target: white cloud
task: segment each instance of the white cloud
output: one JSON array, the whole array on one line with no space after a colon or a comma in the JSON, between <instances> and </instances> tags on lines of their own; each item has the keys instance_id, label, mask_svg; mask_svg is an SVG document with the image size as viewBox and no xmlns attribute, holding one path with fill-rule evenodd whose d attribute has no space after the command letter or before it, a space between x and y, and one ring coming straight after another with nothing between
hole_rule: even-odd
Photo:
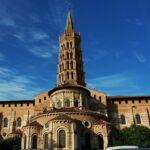
<instances>
[{"instance_id":1,"label":"white cloud","mask_svg":"<svg viewBox=\"0 0 150 150\"><path fill-rule=\"evenodd\" d=\"M43 90L38 88L37 88L33 81L34 78L30 76L23 75L19 75L19 73L15 70L10 69L1 67L0 70L0 100L20 99L34 99L34 95Z\"/></svg>"},{"instance_id":2,"label":"white cloud","mask_svg":"<svg viewBox=\"0 0 150 150\"><path fill-rule=\"evenodd\" d=\"M25 36L24 33L20 33L22 32L14 34L12 35L18 39L23 40Z\"/></svg>"},{"instance_id":3,"label":"white cloud","mask_svg":"<svg viewBox=\"0 0 150 150\"><path fill-rule=\"evenodd\" d=\"M66 7L67 5L67 1L53 0L52 1L48 1L50 9L52 16L53 22L54 20L55 25L57 28L58 29L62 31L63 26L65 22L67 15ZM72 10L73 12L73 9Z\"/></svg>"},{"instance_id":4,"label":"white cloud","mask_svg":"<svg viewBox=\"0 0 150 150\"><path fill-rule=\"evenodd\" d=\"M88 80L89 86L93 87L94 88L114 88L118 87L123 86L128 83L131 79L131 77L129 77L123 74L114 74L116 75L112 75L101 77L96 78Z\"/></svg>"},{"instance_id":5,"label":"white cloud","mask_svg":"<svg viewBox=\"0 0 150 150\"><path fill-rule=\"evenodd\" d=\"M0 61L1 61L5 60L5 56L0 52Z\"/></svg>"},{"instance_id":6,"label":"white cloud","mask_svg":"<svg viewBox=\"0 0 150 150\"><path fill-rule=\"evenodd\" d=\"M138 85L137 84L135 81L135 77L134 79L133 75L127 74L123 74L123 73L121 74L116 74L112 75L104 76L99 77L87 80L87 86L97 90L103 91L109 95L124 95L128 94L126 95L132 94L133 90L137 90L136 91L138 90L136 89ZM133 86L134 84L134 88Z\"/></svg>"},{"instance_id":7,"label":"white cloud","mask_svg":"<svg viewBox=\"0 0 150 150\"><path fill-rule=\"evenodd\" d=\"M147 60L143 55L139 53L135 53L135 56L137 60L141 63L145 63Z\"/></svg>"},{"instance_id":8,"label":"white cloud","mask_svg":"<svg viewBox=\"0 0 150 150\"><path fill-rule=\"evenodd\" d=\"M17 26L15 21L11 18L5 17L7 18L1 18L0 20L0 24L6 26L12 27L16 27Z\"/></svg>"},{"instance_id":9,"label":"white cloud","mask_svg":"<svg viewBox=\"0 0 150 150\"><path fill-rule=\"evenodd\" d=\"M41 40L45 40L49 38L49 35L47 33L43 32L32 32L31 35L31 40L36 42Z\"/></svg>"},{"instance_id":10,"label":"white cloud","mask_svg":"<svg viewBox=\"0 0 150 150\"><path fill-rule=\"evenodd\" d=\"M28 51L32 53L33 55L43 58L49 58L55 54L57 53L58 47L57 48L56 44L46 44L44 45L37 46L33 46L29 48L28 47Z\"/></svg>"}]
</instances>

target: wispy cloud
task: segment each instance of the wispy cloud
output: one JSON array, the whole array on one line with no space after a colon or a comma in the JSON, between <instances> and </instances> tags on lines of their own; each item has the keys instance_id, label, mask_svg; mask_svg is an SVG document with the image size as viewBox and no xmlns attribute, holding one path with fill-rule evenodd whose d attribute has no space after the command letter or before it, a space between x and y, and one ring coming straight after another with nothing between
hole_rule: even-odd
<instances>
[{"instance_id":1,"label":"wispy cloud","mask_svg":"<svg viewBox=\"0 0 150 150\"><path fill-rule=\"evenodd\" d=\"M135 55L136 59L141 63L145 63L147 60L145 56L143 54L139 53L136 52Z\"/></svg>"},{"instance_id":2,"label":"wispy cloud","mask_svg":"<svg viewBox=\"0 0 150 150\"><path fill-rule=\"evenodd\" d=\"M45 45L35 46L28 48L28 51L32 53L33 55L43 58L49 58L53 56L53 55L57 53L58 49L57 45L55 44L43 44Z\"/></svg>"},{"instance_id":3,"label":"wispy cloud","mask_svg":"<svg viewBox=\"0 0 150 150\"><path fill-rule=\"evenodd\" d=\"M17 27L16 22L11 18L3 18L0 20L0 24L6 26L13 27Z\"/></svg>"},{"instance_id":4,"label":"wispy cloud","mask_svg":"<svg viewBox=\"0 0 150 150\"><path fill-rule=\"evenodd\" d=\"M126 84L127 81L131 80L131 78L126 76L123 74L114 74L116 75L111 75L107 76L99 77L92 79L89 80L89 85L93 87L93 88L97 88L101 87L105 88L110 87L108 88L114 87L112 88L117 87L119 87L125 84Z\"/></svg>"},{"instance_id":5,"label":"wispy cloud","mask_svg":"<svg viewBox=\"0 0 150 150\"><path fill-rule=\"evenodd\" d=\"M47 33L43 32L32 32L31 35L31 40L36 42L41 40L45 40L49 38L49 35Z\"/></svg>"},{"instance_id":6,"label":"wispy cloud","mask_svg":"<svg viewBox=\"0 0 150 150\"><path fill-rule=\"evenodd\" d=\"M115 95L121 94L120 93L124 95L125 93L126 95L126 91L132 88L132 89L134 88L135 90L136 85L132 86L132 84L134 81L134 79L132 75L130 75L122 73L123 74L117 74L105 76L97 77L98 78L89 79L87 80L88 86L94 89L103 91L110 95L116 94Z\"/></svg>"},{"instance_id":7,"label":"wispy cloud","mask_svg":"<svg viewBox=\"0 0 150 150\"><path fill-rule=\"evenodd\" d=\"M68 4L67 0L65 1L55 0L51 0L53 1L49 1L48 0L50 9L53 19L53 20L55 24L55 25L57 28L58 29L62 31L62 28L65 22L63 21L66 20L66 12L67 14L66 9L67 11L66 6L68 5L67 2ZM72 10L73 12L73 9Z\"/></svg>"},{"instance_id":8,"label":"wispy cloud","mask_svg":"<svg viewBox=\"0 0 150 150\"><path fill-rule=\"evenodd\" d=\"M22 75L20 75L16 70L8 69L10 68L5 68L1 67L0 70L0 100L20 99L33 99L35 94L36 94L42 91L42 89L37 88L34 82L34 78L30 76Z\"/></svg>"},{"instance_id":9,"label":"wispy cloud","mask_svg":"<svg viewBox=\"0 0 150 150\"><path fill-rule=\"evenodd\" d=\"M4 53L3 55L0 51L0 61L6 60L5 59Z\"/></svg>"}]
</instances>

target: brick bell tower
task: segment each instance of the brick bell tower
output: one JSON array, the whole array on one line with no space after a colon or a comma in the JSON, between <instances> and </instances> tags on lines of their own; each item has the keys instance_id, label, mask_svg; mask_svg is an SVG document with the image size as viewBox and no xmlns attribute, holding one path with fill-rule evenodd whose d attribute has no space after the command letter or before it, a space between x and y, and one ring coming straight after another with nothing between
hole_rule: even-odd
<instances>
[{"instance_id":1,"label":"brick bell tower","mask_svg":"<svg viewBox=\"0 0 150 150\"><path fill-rule=\"evenodd\" d=\"M86 85L85 82L84 72L83 65L82 57L81 44L81 38L79 33L76 33L74 28L72 18L69 9L64 34L59 36L59 52L58 61L57 80L57 86L61 86L67 84L76 84L84 86Z\"/></svg>"}]
</instances>

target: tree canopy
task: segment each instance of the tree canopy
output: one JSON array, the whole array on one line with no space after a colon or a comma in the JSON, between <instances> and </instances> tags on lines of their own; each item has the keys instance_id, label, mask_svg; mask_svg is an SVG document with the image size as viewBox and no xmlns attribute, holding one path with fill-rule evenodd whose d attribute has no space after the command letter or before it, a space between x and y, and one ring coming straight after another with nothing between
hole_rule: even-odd
<instances>
[{"instance_id":1,"label":"tree canopy","mask_svg":"<svg viewBox=\"0 0 150 150\"><path fill-rule=\"evenodd\" d=\"M21 148L21 138L16 136L17 137L8 138L4 140L5 139L1 139L0 142L0 149L7 150L20 150Z\"/></svg>"},{"instance_id":2,"label":"tree canopy","mask_svg":"<svg viewBox=\"0 0 150 150\"><path fill-rule=\"evenodd\" d=\"M146 147L150 147L150 129L144 126L138 125L133 125L135 124L131 125L130 127L127 127L121 130L118 135L119 137L118 139L117 137L117 141L112 145L133 145L145 148Z\"/></svg>"}]
</instances>

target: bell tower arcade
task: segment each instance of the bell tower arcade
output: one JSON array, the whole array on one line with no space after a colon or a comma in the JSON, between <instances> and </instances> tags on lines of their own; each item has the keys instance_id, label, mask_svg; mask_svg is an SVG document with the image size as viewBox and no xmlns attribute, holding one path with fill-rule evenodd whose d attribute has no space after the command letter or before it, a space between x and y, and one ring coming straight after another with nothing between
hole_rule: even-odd
<instances>
[{"instance_id":1,"label":"bell tower arcade","mask_svg":"<svg viewBox=\"0 0 150 150\"><path fill-rule=\"evenodd\" d=\"M76 84L84 86L86 85L85 82L84 72L83 65L82 55L81 46L81 39L80 34L75 32L71 15L69 9L64 34L59 36L59 51L58 60L57 79L57 86L60 86L66 84Z\"/></svg>"}]
</instances>

